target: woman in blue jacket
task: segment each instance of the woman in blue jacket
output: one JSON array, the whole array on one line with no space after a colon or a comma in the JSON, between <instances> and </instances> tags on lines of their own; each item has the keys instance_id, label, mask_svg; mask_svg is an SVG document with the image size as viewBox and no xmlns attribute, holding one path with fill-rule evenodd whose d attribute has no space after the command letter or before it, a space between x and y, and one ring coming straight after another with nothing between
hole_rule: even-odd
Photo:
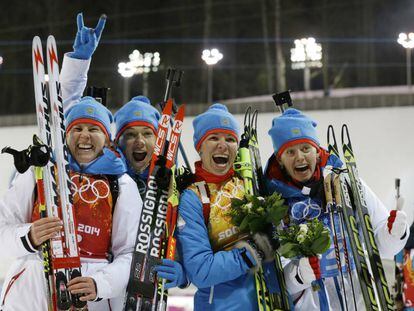
<instances>
[{"instance_id":1,"label":"woman in blue jacket","mask_svg":"<svg viewBox=\"0 0 414 311\"><path fill-rule=\"evenodd\" d=\"M184 267L189 279L198 289L194 299L194 310L258 310L253 272L261 262L254 249L245 241L247 237L234 226L227 215L227 211L231 204L231 198L243 198L244 194L243 181L234 174L233 165L237 152L238 146L239 128L237 122L224 105L214 104L204 113L196 117L193 122L194 132L193 138L195 147L200 156L201 160L195 163L195 174L193 182L182 194L180 198L178 228L179 249Z\"/></svg>"}]
</instances>

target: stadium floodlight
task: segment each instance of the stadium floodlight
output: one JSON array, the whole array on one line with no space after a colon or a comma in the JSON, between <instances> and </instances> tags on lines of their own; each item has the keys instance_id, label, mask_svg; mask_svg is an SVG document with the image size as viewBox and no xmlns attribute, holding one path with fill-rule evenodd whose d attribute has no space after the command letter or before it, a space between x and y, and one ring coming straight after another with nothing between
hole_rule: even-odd
<instances>
[{"instance_id":1,"label":"stadium floodlight","mask_svg":"<svg viewBox=\"0 0 414 311\"><path fill-rule=\"evenodd\" d=\"M161 60L159 52L148 52L142 53L138 50L135 49L132 53L129 54L129 62L122 62L118 63L118 72L121 76L125 78L124 91L124 100L127 100L129 96L129 90L126 85L129 85L129 81L127 81L127 78L130 78L135 75L142 75L143 79L143 88L142 86L143 93L146 97L148 94L148 84L147 82L149 73L158 71Z\"/></svg>"},{"instance_id":2,"label":"stadium floodlight","mask_svg":"<svg viewBox=\"0 0 414 311\"><path fill-rule=\"evenodd\" d=\"M304 69L304 87L305 91L310 90L310 68L322 68L322 48L321 44L317 43L315 38L311 37L307 38L298 39L294 40L294 48L291 49L291 60L292 64L291 67L295 70L300 69Z\"/></svg>"},{"instance_id":3,"label":"stadium floodlight","mask_svg":"<svg viewBox=\"0 0 414 311\"><path fill-rule=\"evenodd\" d=\"M213 66L217 64L223 57L223 54L216 48L212 48L214 49L204 49L201 56L202 60L206 63L207 67L208 78L207 99L208 103L210 104L212 103L213 85Z\"/></svg>"},{"instance_id":4,"label":"stadium floodlight","mask_svg":"<svg viewBox=\"0 0 414 311\"><path fill-rule=\"evenodd\" d=\"M406 78L408 87L411 88L412 82L411 58L411 51L414 47L414 33L410 32L411 33L400 33L397 42L401 45L406 49Z\"/></svg>"}]
</instances>

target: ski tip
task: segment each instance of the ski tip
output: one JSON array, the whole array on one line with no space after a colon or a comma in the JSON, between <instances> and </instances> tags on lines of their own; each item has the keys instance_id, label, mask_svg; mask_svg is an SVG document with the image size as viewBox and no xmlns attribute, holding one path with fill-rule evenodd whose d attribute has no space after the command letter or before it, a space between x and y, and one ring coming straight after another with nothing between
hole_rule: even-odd
<instances>
[{"instance_id":1,"label":"ski tip","mask_svg":"<svg viewBox=\"0 0 414 311\"><path fill-rule=\"evenodd\" d=\"M173 105L173 99L171 98L170 97L167 101L163 111L163 114L171 114Z\"/></svg>"},{"instance_id":2,"label":"ski tip","mask_svg":"<svg viewBox=\"0 0 414 311\"><path fill-rule=\"evenodd\" d=\"M185 113L185 108L186 104L184 102L183 105L182 103L178 109L177 115L181 114L184 115Z\"/></svg>"},{"instance_id":3,"label":"ski tip","mask_svg":"<svg viewBox=\"0 0 414 311\"><path fill-rule=\"evenodd\" d=\"M32 42L35 43L41 42L41 40L39 36L34 36Z\"/></svg>"},{"instance_id":4,"label":"ski tip","mask_svg":"<svg viewBox=\"0 0 414 311\"><path fill-rule=\"evenodd\" d=\"M50 46L51 44L55 46L56 45L56 41L54 36L53 35L49 35L47 39L47 45Z\"/></svg>"}]
</instances>

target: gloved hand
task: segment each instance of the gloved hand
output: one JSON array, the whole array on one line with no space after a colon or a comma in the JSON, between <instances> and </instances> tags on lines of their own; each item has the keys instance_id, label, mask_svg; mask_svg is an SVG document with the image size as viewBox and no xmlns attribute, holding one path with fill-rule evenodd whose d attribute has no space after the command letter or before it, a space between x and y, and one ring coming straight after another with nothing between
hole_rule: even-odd
<instances>
[{"instance_id":1,"label":"gloved hand","mask_svg":"<svg viewBox=\"0 0 414 311\"><path fill-rule=\"evenodd\" d=\"M179 262L168 259L162 259L162 265L157 265L154 269L157 273L158 277L165 278L167 282L164 289L169 289L177 286L182 287L187 284L187 279L182 266Z\"/></svg>"},{"instance_id":2,"label":"gloved hand","mask_svg":"<svg viewBox=\"0 0 414 311\"><path fill-rule=\"evenodd\" d=\"M103 30L105 26L106 20L106 15L102 14L95 29L86 27L84 25L83 16L82 12L77 15L77 26L78 30L75 39L73 47L74 51L68 55L73 58L85 60L90 59L95 50L98 45Z\"/></svg>"},{"instance_id":3,"label":"gloved hand","mask_svg":"<svg viewBox=\"0 0 414 311\"><path fill-rule=\"evenodd\" d=\"M388 232L393 236L399 238L403 238L406 232L407 224L407 216L405 212L397 210L392 210L391 212L390 210L390 215L388 218L387 226L388 228Z\"/></svg>"},{"instance_id":4,"label":"gloved hand","mask_svg":"<svg viewBox=\"0 0 414 311\"><path fill-rule=\"evenodd\" d=\"M257 233L253 235L253 240L258 249L261 253L261 258L263 262L269 262L273 260L274 258L274 252L272 248L271 244L268 238L265 234Z\"/></svg>"},{"instance_id":5,"label":"gloved hand","mask_svg":"<svg viewBox=\"0 0 414 311\"><path fill-rule=\"evenodd\" d=\"M235 244L235 248L245 249L241 254L243 259L251 270L250 271L254 274L261 266L262 262L269 262L274 259L273 250L269 240L265 234L256 233L251 240L244 241L240 241Z\"/></svg>"},{"instance_id":6,"label":"gloved hand","mask_svg":"<svg viewBox=\"0 0 414 311\"><path fill-rule=\"evenodd\" d=\"M310 284L314 281L321 278L320 264L319 259L316 255L311 257L304 257L299 260L298 269L298 277L302 280L303 284Z\"/></svg>"}]
</instances>

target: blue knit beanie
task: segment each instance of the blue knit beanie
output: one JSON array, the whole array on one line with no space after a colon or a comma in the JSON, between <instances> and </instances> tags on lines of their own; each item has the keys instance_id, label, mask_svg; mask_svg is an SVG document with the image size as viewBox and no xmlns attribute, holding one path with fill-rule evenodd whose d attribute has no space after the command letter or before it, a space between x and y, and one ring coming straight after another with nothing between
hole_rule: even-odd
<instances>
[{"instance_id":1,"label":"blue knit beanie","mask_svg":"<svg viewBox=\"0 0 414 311\"><path fill-rule=\"evenodd\" d=\"M272 140L274 151L279 158L285 149L290 146L296 144L306 142L310 143L318 149L320 144L316 130L317 123L297 109L292 108L285 110L283 114L273 119L271 128L268 132Z\"/></svg>"},{"instance_id":2,"label":"blue knit beanie","mask_svg":"<svg viewBox=\"0 0 414 311\"><path fill-rule=\"evenodd\" d=\"M72 127L77 124L82 123L86 123L93 124L99 126L109 139L111 139L111 133L110 126L113 120L112 113L104 106L100 103L96 101L93 97L87 96L81 98L79 102L70 107L65 113L66 129L68 133Z\"/></svg>"},{"instance_id":3,"label":"blue knit beanie","mask_svg":"<svg viewBox=\"0 0 414 311\"><path fill-rule=\"evenodd\" d=\"M193 139L196 150L200 148L201 144L206 137L210 134L216 132L224 132L233 135L238 141L239 131L239 127L238 123L232 114L228 112L227 107L222 104L217 103L210 106L207 111L197 116L193 121L194 134Z\"/></svg>"},{"instance_id":4,"label":"blue knit beanie","mask_svg":"<svg viewBox=\"0 0 414 311\"><path fill-rule=\"evenodd\" d=\"M116 127L116 134L115 141L117 141L124 131L128 128L134 126L145 126L149 127L156 133L160 116L160 114L157 109L152 106L149 99L143 95L134 97L120 109L114 115Z\"/></svg>"}]
</instances>

